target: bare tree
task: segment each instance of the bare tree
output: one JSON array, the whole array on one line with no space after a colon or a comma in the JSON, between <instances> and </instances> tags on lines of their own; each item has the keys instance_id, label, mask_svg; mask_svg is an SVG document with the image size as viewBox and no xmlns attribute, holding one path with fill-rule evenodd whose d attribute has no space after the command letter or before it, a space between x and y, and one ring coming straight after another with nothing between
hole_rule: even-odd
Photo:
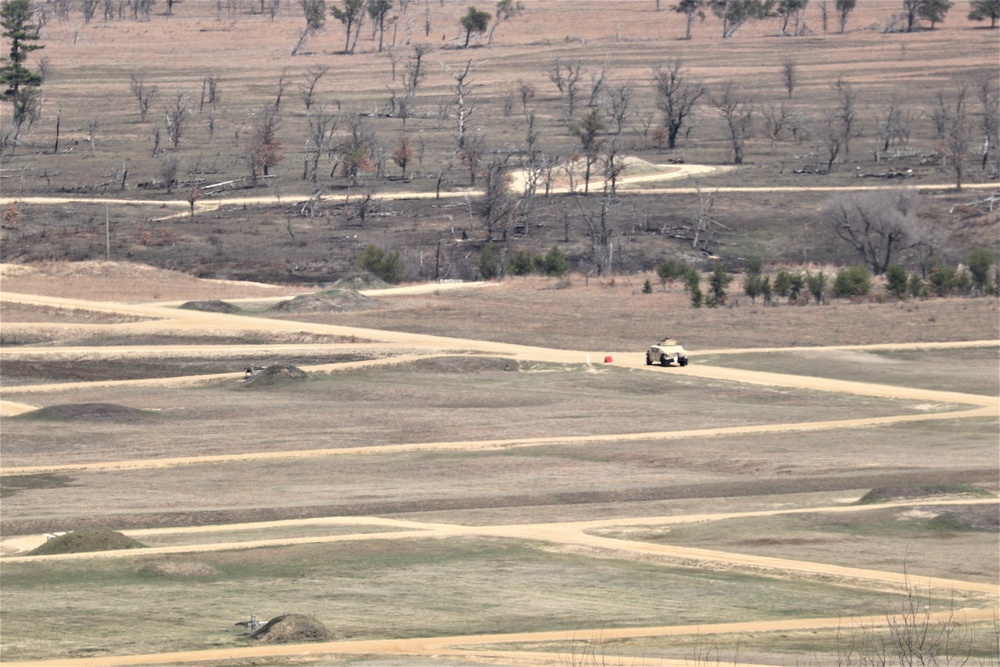
<instances>
[{"instance_id":1,"label":"bare tree","mask_svg":"<svg viewBox=\"0 0 1000 667\"><path fill-rule=\"evenodd\" d=\"M898 604L886 609L884 624L867 623L851 628L850 635L841 637L838 630L838 665L927 665L960 667L970 663L974 642L972 631L952 600L941 614L935 609L941 604L930 595L930 589L922 592L907 582L905 596ZM996 664L992 657L976 664Z\"/></svg>"},{"instance_id":2,"label":"bare tree","mask_svg":"<svg viewBox=\"0 0 1000 667\"><path fill-rule=\"evenodd\" d=\"M895 144L905 145L908 141L910 129L910 117L898 96L893 93L889 99L889 103L884 109L883 114L877 119L876 126L877 143L875 152L876 162L880 161L882 154L886 153Z\"/></svg>"},{"instance_id":3,"label":"bare tree","mask_svg":"<svg viewBox=\"0 0 1000 667\"><path fill-rule=\"evenodd\" d=\"M535 97L536 93L535 87L533 85L522 80L518 80L518 90L522 104L522 112L526 119L528 118L527 104Z\"/></svg>"},{"instance_id":4,"label":"bare tree","mask_svg":"<svg viewBox=\"0 0 1000 667\"><path fill-rule=\"evenodd\" d=\"M579 82L582 76L582 65L578 59L564 60L559 58L549 68L546 72L549 78L557 88L565 103L566 117L573 117L575 113L577 100L579 92Z\"/></svg>"},{"instance_id":5,"label":"bare tree","mask_svg":"<svg viewBox=\"0 0 1000 667\"><path fill-rule=\"evenodd\" d=\"M173 188L177 182L177 174L179 170L179 162L174 158L169 158L161 167L160 174L165 186L167 194L171 194Z\"/></svg>"},{"instance_id":6,"label":"bare tree","mask_svg":"<svg viewBox=\"0 0 1000 667\"><path fill-rule=\"evenodd\" d=\"M273 108L276 113L280 111L280 106L284 92L290 82L287 69L280 74L277 84L277 91Z\"/></svg>"},{"instance_id":7,"label":"bare tree","mask_svg":"<svg viewBox=\"0 0 1000 667\"><path fill-rule=\"evenodd\" d=\"M173 148L177 148L183 134L188 113L188 96L179 90L175 95L170 105L165 107L166 123L166 129Z\"/></svg>"},{"instance_id":8,"label":"bare tree","mask_svg":"<svg viewBox=\"0 0 1000 667\"><path fill-rule=\"evenodd\" d=\"M605 195L615 197L617 193L617 184L618 180L624 172L626 168L625 156L621 151L618 139L613 139L607 143L602 158L603 163L604 191Z\"/></svg>"},{"instance_id":9,"label":"bare tree","mask_svg":"<svg viewBox=\"0 0 1000 667\"><path fill-rule=\"evenodd\" d=\"M523 186L518 205L524 226L524 234L528 234L533 220L534 200L539 184L542 180L546 171L547 157L539 148L538 143L539 134L535 124L535 115L531 114L527 119L527 125L524 144L521 153L521 161L520 168L523 175Z\"/></svg>"},{"instance_id":10,"label":"bare tree","mask_svg":"<svg viewBox=\"0 0 1000 667\"><path fill-rule=\"evenodd\" d=\"M316 89L321 78L329 71L329 67L324 65L312 65L307 70L304 76L305 82L299 85L299 91L307 112L309 112L315 102Z\"/></svg>"},{"instance_id":11,"label":"bare tree","mask_svg":"<svg viewBox=\"0 0 1000 667\"><path fill-rule=\"evenodd\" d=\"M962 182L965 166L968 161L972 138L972 130L967 107L968 90L966 85L960 84L956 91L952 102L942 91L937 94L937 107L939 116L943 121L943 134L941 138L940 151L951 165L956 177L956 190L962 190Z\"/></svg>"},{"instance_id":12,"label":"bare tree","mask_svg":"<svg viewBox=\"0 0 1000 667\"><path fill-rule=\"evenodd\" d=\"M846 160L849 156L849 148L850 140L856 131L855 126L857 118L857 97L852 85L842 79L838 79L835 85L835 89L837 96L837 104L835 108L835 118L840 128L843 153Z\"/></svg>"},{"instance_id":13,"label":"bare tree","mask_svg":"<svg viewBox=\"0 0 1000 667\"><path fill-rule=\"evenodd\" d=\"M89 151L92 156L94 154L96 147L96 139L97 131L101 126L100 120L95 118L91 120L87 123L87 140L89 144Z\"/></svg>"},{"instance_id":14,"label":"bare tree","mask_svg":"<svg viewBox=\"0 0 1000 667\"><path fill-rule=\"evenodd\" d=\"M714 234L714 226L722 226L712 215L717 190L707 194L702 192L698 180L692 178L698 200L698 206L694 222L694 227L692 241L692 247L696 249L701 245L706 250ZM702 237L707 234L707 238Z\"/></svg>"},{"instance_id":15,"label":"bare tree","mask_svg":"<svg viewBox=\"0 0 1000 667\"><path fill-rule=\"evenodd\" d=\"M277 134L279 122L278 112L273 107L265 107L256 113L253 122L253 130L249 140L246 158L252 185L256 185L261 176L268 176L270 168L278 165L282 160Z\"/></svg>"},{"instance_id":16,"label":"bare tree","mask_svg":"<svg viewBox=\"0 0 1000 667\"><path fill-rule=\"evenodd\" d=\"M614 200L611 196L601 196L597 211L588 210L584 205L582 196L577 195L575 199L587 228L591 246L591 258L598 276L602 275L611 267L613 250L612 241L615 231L610 215Z\"/></svg>"},{"instance_id":17,"label":"bare tree","mask_svg":"<svg viewBox=\"0 0 1000 667\"><path fill-rule=\"evenodd\" d=\"M790 59L785 59L782 64L782 79L788 95L790 100L797 82L797 67L795 62Z\"/></svg>"},{"instance_id":18,"label":"bare tree","mask_svg":"<svg viewBox=\"0 0 1000 667\"><path fill-rule=\"evenodd\" d=\"M484 194L479 206L489 240L493 240L498 233L502 242L506 242L516 213L516 206L517 198L513 192L511 178L505 159L495 155L483 171L484 185Z\"/></svg>"},{"instance_id":19,"label":"bare tree","mask_svg":"<svg viewBox=\"0 0 1000 667\"><path fill-rule=\"evenodd\" d=\"M423 67L423 59L431 50L431 45L424 43L413 45L413 50L412 55L408 58L406 66L406 74L404 86L408 96L413 96L422 80L425 78L426 74Z\"/></svg>"},{"instance_id":20,"label":"bare tree","mask_svg":"<svg viewBox=\"0 0 1000 667\"><path fill-rule=\"evenodd\" d=\"M706 92L705 86L697 81L689 81L681 60L677 59L667 66L657 66L653 71L653 76L658 105L663 114L663 125L667 132L667 148L675 149L680 131L693 113L699 100Z\"/></svg>"},{"instance_id":21,"label":"bare tree","mask_svg":"<svg viewBox=\"0 0 1000 667\"><path fill-rule=\"evenodd\" d=\"M995 152L1000 142L1000 90L994 87L995 79L991 76L985 76L980 80L978 88L979 98L982 105L982 121L981 128L984 136L982 148L982 168L985 172L989 166L991 152ZM1000 171L1000 164L995 164L994 173Z\"/></svg>"},{"instance_id":22,"label":"bare tree","mask_svg":"<svg viewBox=\"0 0 1000 667\"><path fill-rule=\"evenodd\" d=\"M726 122L733 151L733 163L738 165L743 163L745 143L748 138L752 136L753 126L754 107L752 99L741 91L737 90L734 83L730 81L724 84L721 93L711 98L710 105L722 114Z\"/></svg>"},{"instance_id":23,"label":"bare tree","mask_svg":"<svg viewBox=\"0 0 1000 667\"><path fill-rule=\"evenodd\" d=\"M336 130L336 119L334 115L326 112L322 105L314 105L307 117L308 131L305 150L307 167L304 177L311 181L314 185L318 184L318 163L323 153L328 149L332 135Z\"/></svg>"},{"instance_id":24,"label":"bare tree","mask_svg":"<svg viewBox=\"0 0 1000 667\"><path fill-rule=\"evenodd\" d=\"M133 71L130 76L130 90L137 101L139 106L141 122L145 122L147 113L155 98L159 87L146 85L145 80L145 75L140 71Z\"/></svg>"},{"instance_id":25,"label":"bare tree","mask_svg":"<svg viewBox=\"0 0 1000 667\"><path fill-rule=\"evenodd\" d=\"M412 162L414 151L411 143L408 137L403 135L393 152L392 158L396 165L400 167L402 171L402 179L406 181L407 175L406 168Z\"/></svg>"},{"instance_id":26,"label":"bare tree","mask_svg":"<svg viewBox=\"0 0 1000 667\"><path fill-rule=\"evenodd\" d=\"M470 181L470 187L475 185L477 176L481 170L482 164L487 152L485 140L481 135L475 134L467 137L463 145L458 151L460 160L466 167L469 171Z\"/></svg>"},{"instance_id":27,"label":"bare tree","mask_svg":"<svg viewBox=\"0 0 1000 667\"><path fill-rule=\"evenodd\" d=\"M199 105L198 113L202 113L207 102L211 111L215 112L220 101L221 101L220 82L219 76L214 73L210 73L204 77Z\"/></svg>"},{"instance_id":28,"label":"bare tree","mask_svg":"<svg viewBox=\"0 0 1000 667\"><path fill-rule=\"evenodd\" d=\"M474 100L471 94L475 87L470 80L470 76L480 67L488 61L484 60L474 64L474 60L470 59L462 66L453 68L441 62L442 66L455 82L453 87L456 96L455 103L457 110L457 145L460 150L465 146L468 119L473 114L476 107Z\"/></svg>"},{"instance_id":29,"label":"bare tree","mask_svg":"<svg viewBox=\"0 0 1000 667\"><path fill-rule=\"evenodd\" d=\"M361 194L357 199L353 208L350 212L349 219L358 219L359 227L364 228L368 218L378 211L379 203L375 196L375 189L370 186L364 188Z\"/></svg>"},{"instance_id":30,"label":"bare tree","mask_svg":"<svg viewBox=\"0 0 1000 667\"><path fill-rule=\"evenodd\" d=\"M901 252L923 245L930 238L917 217L918 197L914 191L905 189L887 189L837 194L829 200L824 209L825 216L833 226L837 235L857 251L876 275L881 275Z\"/></svg>"},{"instance_id":31,"label":"bare tree","mask_svg":"<svg viewBox=\"0 0 1000 667\"><path fill-rule=\"evenodd\" d=\"M359 186L363 173L376 171L376 161L375 157L377 140L374 132L368 125L363 116L356 113L351 113L346 116L348 135L339 145L339 165L341 173L347 179L352 187Z\"/></svg>"},{"instance_id":32,"label":"bare tree","mask_svg":"<svg viewBox=\"0 0 1000 667\"><path fill-rule=\"evenodd\" d=\"M630 112L635 91L635 84L631 79L612 88L606 97L606 113L615 124L615 131L616 135L621 135L626 121Z\"/></svg>"},{"instance_id":33,"label":"bare tree","mask_svg":"<svg viewBox=\"0 0 1000 667\"><path fill-rule=\"evenodd\" d=\"M590 94L588 102L588 106L593 107L597 106L609 69L610 63L610 54L608 54L605 59L602 69L597 73L591 73L590 77L591 81Z\"/></svg>"},{"instance_id":34,"label":"bare tree","mask_svg":"<svg viewBox=\"0 0 1000 667\"><path fill-rule=\"evenodd\" d=\"M774 153L776 149L776 142L785 130L789 128L791 114L785 103L781 103L778 107L771 105L765 108L762 112L764 120L765 130L771 144L771 152Z\"/></svg>"}]
</instances>

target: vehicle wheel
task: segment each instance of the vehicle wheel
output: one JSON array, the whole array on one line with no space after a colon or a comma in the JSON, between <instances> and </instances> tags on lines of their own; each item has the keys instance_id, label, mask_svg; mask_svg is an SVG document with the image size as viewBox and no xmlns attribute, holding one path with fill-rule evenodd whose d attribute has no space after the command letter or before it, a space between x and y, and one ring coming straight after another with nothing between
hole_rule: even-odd
<instances>
[{"instance_id":1,"label":"vehicle wheel","mask_svg":"<svg viewBox=\"0 0 1000 667\"><path fill-rule=\"evenodd\" d=\"M671 361L669 357L666 355L661 355L660 362L661 366L665 367L669 366Z\"/></svg>"},{"instance_id":2,"label":"vehicle wheel","mask_svg":"<svg viewBox=\"0 0 1000 667\"><path fill-rule=\"evenodd\" d=\"M683 367L687 365L688 363L688 359L683 357L679 359L679 365Z\"/></svg>"},{"instance_id":3,"label":"vehicle wheel","mask_svg":"<svg viewBox=\"0 0 1000 667\"><path fill-rule=\"evenodd\" d=\"M653 364L653 361L647 352L646 359L646 364L647 366Z\"/></svg>"}]
</instances>

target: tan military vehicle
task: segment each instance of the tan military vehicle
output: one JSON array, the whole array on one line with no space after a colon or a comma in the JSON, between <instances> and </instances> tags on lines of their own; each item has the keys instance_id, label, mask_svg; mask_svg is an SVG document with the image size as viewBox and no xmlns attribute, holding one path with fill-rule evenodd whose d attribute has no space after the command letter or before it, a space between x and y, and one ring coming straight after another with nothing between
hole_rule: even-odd
<instances>
[{"instance_id":1,"label":"tan military vehicle","mask_svg":"<svg viewBox=\"0 0 1000 667\"><path fill-rule=\"evenodd\" d=\"M688 358L685 349L672 338L666 337L653 345L647 350L646 357L646 365L652 365L657 362L664 366L669 366L675 364L682 366L688 365Z\"/></svg>"}]
</instances>

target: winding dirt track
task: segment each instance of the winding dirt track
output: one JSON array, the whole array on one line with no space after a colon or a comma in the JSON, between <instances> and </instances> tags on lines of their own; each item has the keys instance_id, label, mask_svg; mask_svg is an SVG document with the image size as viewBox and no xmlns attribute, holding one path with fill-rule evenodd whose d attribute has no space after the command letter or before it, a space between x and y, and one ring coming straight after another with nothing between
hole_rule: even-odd
<instances>
[{"instance_id":1,"label":"winding dirt track","mask_svg":"<svg viewBox=\"0 0 1000 667\"><path fill-rule=\"evenodd\" d=\"M560 546L649 555L672 562L743 569L799 577L817 577L854 587L897 587L906 583L906 574L610 538L591 533L597 529L634 525L653 525L799 512L847 512L888 507L884 506L842 506L731 514L679 516L548 524L475 526L398 521L368 517L319 519L284 523L357 523L385 525L396 532L190 545L144 550L149 554L249 548L307 542L382 539L422 539L466 535L504 537L545 542ZM371 364L398 363L438 354L503 355L521 360L583 364L613 353L617 364L646 370L643 353L630 352L558 350L485 341L180 310L161 304L121 304L4 293L4 301L144 317L148 319L124 324L85 326L138 334L202 330L299 332L356 337L369 342L358 344L272 346L278 351L385 349L397 355L371 361L304 367L312 372L329 372ZM353 641L48 661L4 663L14 667L168 664L316 654L418 656L448 656L476 661L541 664L564 662L565 655L480 649L481 645L675 635L825 628L885 621L883 617L850 621L839 618L685 626L593 630L391 640ZM693 364L674 372L698 378L887 398L924 401L952 406L942 412L856 419L665 432L392 445L362 448L366 454L414 449L482 449L558 443L704 437L734 433L808 431L864 427L916 421L1000 416L1000 400L996 397L715 367ZM33 474L58 471L167 467L249 459L288 458L352 455L356 449L324 449L285 452L11 468L3 468L3 474ZM32 355L48 355L57 358L200 357L219 358L220 346L185 345L102 348L0 348L0 360ZM983 596L989 607L958 611L959 619L990 620L1000 614L998 585L947 579L931 579L927 586ZM188 386L234 378L238 373L175 378L74 383L73 388L123 386ZM0 415L16 414L32 407L25 402L33 393L58 392L68 385L52 384L3 388ZM42 559L116 558L128 551L41 557L5 557L4 564ZM151 533L217 531L267 527L261 524L127 532L135 536ZM635 664L686 665L688 661L629 659ZM998 346L997 340L939 346ZM869 346L878 349L927 348L933 345ZM968 500L939 500L920 504L972 503ZM232 346L227 352L241 354L250 348ZM85 328L77 324L48 324L52 327ZM19 548L30 548L31 539L20 538Z\"/></svg>"},{"instance_id":2,"label":"winding dirt track","mask_svg":"<svg viewBox=\"0 0 1000 667\"><path fill-rule=\"evenodd\" d=\"M618 191L638 195L696 194L700 190L696 187L665 188L637 187L645 184L693 178L731 171L736 167L684 164L680 165L650 165L662 169L654 173L626 175L618 180ZM89 203L120 206L168 206L176 208L179 212L155 218L159 221L190 215L190 203L185 200L148 200L75 196L25 196L16 198L0 196L0 206L16 201L30 204L53 205L72 203ZM215 197L198 201L195 205L195 212L213 211L225 207L251 205L271 205L294 202L301 204L309 200L311 195L303 193L290 193L283 195L264 195ZM724 186L711 188L721 193L746 193L763 192L772 193L869 191L885 189L885 184L860 183L856 185L833 186ZM483 192L470 187L459 190L436 193L410 191L378 193L381 200L405 200L448 199L481 196ZM897 188L916 190L951 190L954 183L904 183L892 185ZM997 189L996 183L963 183L963 189ZM524 173L512 172L512 185L515 190L524 189ZM549 188L551 194L566 194L573 191L567 183ZM341 198L327 197L328 201Z\"/></svg>"}]
</instances>

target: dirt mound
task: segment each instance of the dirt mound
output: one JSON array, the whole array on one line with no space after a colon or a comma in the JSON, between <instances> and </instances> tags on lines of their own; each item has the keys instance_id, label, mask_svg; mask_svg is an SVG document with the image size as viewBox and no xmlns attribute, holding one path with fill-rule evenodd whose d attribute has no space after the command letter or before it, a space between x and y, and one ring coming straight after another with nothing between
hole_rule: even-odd
<instances>
[{"instance_id":1,"label":"dirt mound","mask_svg":"<svg viewBox=\"0 0 1000 667\"><path fill-rule=\"evenodd\" d=\"M118 423L138 421L148 415L146 411L110 403L75 403L50 406L22 414L19 418L36 419L109 421Z\"/></svg>"},{"instance_id":2,"label":"dirt mound","mask_svg":"<svg viewBox=\"0 0 1000 667\"><path fill-rule=\"evenodd\" d=\"M915 509L935 512L939 515L930 521L938 527L951 530L969 530L991 532L1000 532L1000 519L995 506L988 506L977 505L954 507L942 512L939 508L929 507L925 508L919 507Z\"/></svg>"},{"instance_id":3,"label":"dirt mound","mask_svg":"<svg viewBox=\"0 0 1000 667\"><path fill-rule=\"evenodd\" d=\"M366 272L351 274L340 279L334 283L334 287L344 290L381 289L391 287L390 284Z\"/></svg>"},{"instance_id":4,"label":"dirt mound","mask_svg":"<svg viewBox=\"0 0 1000 667\"><path fill-rule=\"evenodd\" d=\"M300 295L289 300L280 302L271 308L272 312L287 313L315 312L344 312L371 309L377 306L376 300L364 296L355 290L335 289L308 295Z\"/></svg>"},{"instance_id":5,"label":"dirt mound","mask_svg":"<svg viewBox=\"0 0 1000 667\"><path fill-rule=\"evenodd\" d=\"M858 504L873 504L903 500L947 496L994 497L987 491L977 487L965 484L929 484L922 485L899 487L882 487L874 488L858 500Z\"/></svg>"},{"instance_id":6,"label":"dirt mound","mask_svg":"<svg viewBox=\"0 0 1000 667\"><path fill-rule=\"evenodd\" d=\"M273 618L251 636L255 640L274 643L293 643L307 641L327 641L332 639L332 633L318 620L309 616L298 614L287 614Z\"/></svg>"},{"instance_id":7,"label":"dirt mound","mask_svg":"<svg viewBox=\"0 0 1000 667\"><path fill-rule=\"evenodd\" d=\"M181 305L180 308L205 312L228 314L237 314L241 312L240 308L222 300L209 300L205 301L188 301Z\"/></svg>"},{"instance_id":8,"label":"dirt mound","mask_svg":"<svg viewBox=\"0 0 1000 667\"><path fill-rule=\"evenodd\" d=\"M71 532L51 538L44 544L31 551L29 555L47 555L145 548L145 545L118 532L107 530Z\"/></svg>"},{"instance_id":9,"label":"dirt mound","mask_svg":"<svg viewBox=\"0 0 1000 667\"><path fill-rule=\"evenodd\" d=\"M261 369L248 378L242 386L248 388L256 389L278 387L305 381L309 377L306 372L294 366L276 364Z\"/></svg>"}]
</instances>

